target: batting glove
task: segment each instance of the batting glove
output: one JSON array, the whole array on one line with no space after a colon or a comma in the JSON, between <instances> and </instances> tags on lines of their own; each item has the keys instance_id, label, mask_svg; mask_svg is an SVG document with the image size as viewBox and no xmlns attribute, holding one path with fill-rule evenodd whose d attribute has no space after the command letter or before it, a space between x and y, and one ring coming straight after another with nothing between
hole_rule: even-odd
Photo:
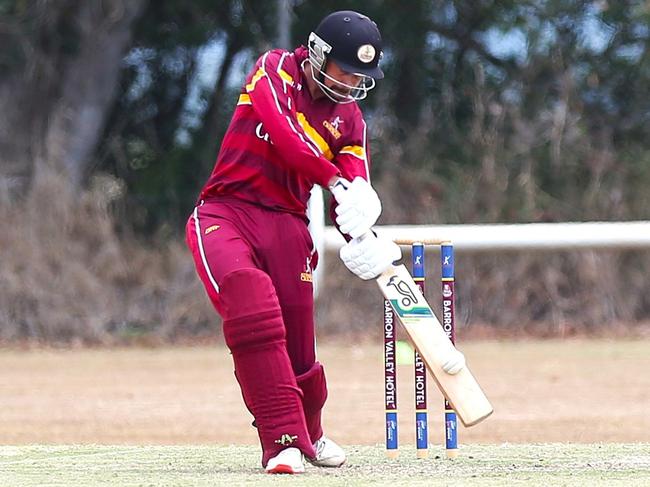
<instances>
[{"instance_id":1,"label":"batting glove","mask_svg":"<svg viewBox=\"0 0 650 487\"><path fill-rule=\"evenodd\" d=\"M401 259L401 251L398 245L388 239L375 236L374 234L369 233L361 238L354 238L340 249L340 258L349 270L362 279L365 280L376 278L390 267L394 261Z\"/></svg>"},{"instance_id":2,"label":"batting glove","mask_svg":"<svg viewBox=\"0 0 650 487\"><path fill-rule=\"evenodd\" d=\"M353 238L357 238L367 233L376 222L380 215L382 210L381 203L377 194L368 181L360 177L356 177L351 183L341 177L331 189L338 204L335 210L337 215L336 221L341 232L349 235Z\"/></svg>"}]
</instances>

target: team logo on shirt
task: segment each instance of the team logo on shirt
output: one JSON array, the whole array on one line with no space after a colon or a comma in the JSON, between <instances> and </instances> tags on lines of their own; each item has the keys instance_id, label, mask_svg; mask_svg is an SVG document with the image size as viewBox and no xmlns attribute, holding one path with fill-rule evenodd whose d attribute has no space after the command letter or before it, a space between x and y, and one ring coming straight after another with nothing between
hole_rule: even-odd
<instances>
[{"instance_id":1,"label":"team logo on shirt","mask_svg":"<svg viewBox=\"0 0 650 487\"><path fill-rule=\"evenodd\" d=\"M205 229L204 234L205 235L207 235L214 231L218 230L221 227L218 225L212 225Z\"/></svg>"},{"instance_id":2,"label":"team logo on shirt","mask_svg":"<svg viewBox=\"0 0 650 487\"><path fill-rule=\"evenodd\" d=\"M312 282L313 278L311 266L311 257L307 257L306 260L306 264L304 272L301 273L300 276L301 281L306 282Z\"/></svg>"},{"instance_id":3,"label":"team logo on shirt","mask_svg":"<svg viewBox=\"0 0 650 487\"><path fill-rule=\"evenodd\" d=\"M335 139L339 139L342 135L339 126L344 122L338 115L334 120L330 121L327 120L323 121L323 125L332 135Z\"/></svg>"}]
</instances>

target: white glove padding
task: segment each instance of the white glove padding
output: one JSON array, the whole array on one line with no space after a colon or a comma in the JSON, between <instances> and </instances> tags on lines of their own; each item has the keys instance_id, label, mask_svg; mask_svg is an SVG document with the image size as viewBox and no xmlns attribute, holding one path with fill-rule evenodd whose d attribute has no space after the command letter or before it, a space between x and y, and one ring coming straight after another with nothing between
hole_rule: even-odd
<instances>
[{"instance_id":1,"label":"white glove padding","mask_svg":"<svg viewBox=\"0 0 650 487\"><path fill-rule=\"evenodd\" d=\"M465 366L466 362L464 354L458 350L454 348L448 356L444 357L441 362L442 363L441 367L447 374L454 375L461 371Z\"/></svg>"},{"instance_id":2,"label":"white glove padding","mask_svg":"<svg viewBox=\"0 0 650 487\"><path fill-rule=\"evenodd\" d=\"M334 195L338 205L335 210L337 215L336 221L341 232L355 238L367 233L376 222L380 215L382 210L381 203L377 194L368 181L360 177L356 177L352 182L348 183L344 180L347 185L345 191L338 189L333 190ZM343 187L339 184L339 188Z\"/></svg>"},{"instance_id":3,"label":"white glove padding","mask_svg":"<svg viewBox=\"0 0 650 487\"><path fill-rule=\"evenodd\" d=\"M340 257L348 269L363 280L367 280L375 278L388 269L394 261L401 259L401 251L398 245L389 239L378 237L371 233L359 238L354 238L340 249Z\"/></svg>"}]
</instances>

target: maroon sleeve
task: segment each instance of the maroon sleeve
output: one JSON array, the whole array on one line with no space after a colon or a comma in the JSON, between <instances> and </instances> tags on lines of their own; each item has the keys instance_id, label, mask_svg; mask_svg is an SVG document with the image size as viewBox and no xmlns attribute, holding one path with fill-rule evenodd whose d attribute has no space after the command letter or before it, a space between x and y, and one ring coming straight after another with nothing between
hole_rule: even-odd
<instances>
[{"instance_id":1,"label":"maroon sleeve","mask_svg":"<svg viewBox=\"0 0 650 487\"><path fill-rule=\"evenodd\" d=\"M357 177L361 177L370 182L370 154L367 139L367 127L359 110L356 110L356 117L352 129L344 145L335 156L334 163L339 169L342 177L350 181Z\"/></svg>"},{"instance_id":2,"label":"maroon sleeve","mask_svg":"<svg viewBox=\"0 0 650 487\"><path fill-rule=\"evenodd\" d=\"M261 120L273 144L283 156L279 160L283 167L300 174L310 181L326 187L331 178L339 174L339 169L322 155L320 150L306 135L297 118L295 109L292 105L291 94L296 88L292 76L281 67L289 53L282 51L269 51L259 59L245 87L255 113Z\"/></svg>"},{"instance_id":3,"label":"maroon sleeve","mask_svg":"<svg viewBox=\"0 0 650 487\"><path fill-rule=\"evenodd\" d=\"M361 177L370 182L370 154L367 139L367 127L359 109L357 110L355 119L352 130L347 141L337 154L333 162L339 169L342 177L350 181L357 177ZM330 198L330 217L333 224L339 229L335 219L336 217L335 209L337 205L334 197ZM348 242L350 239L349 235L343 234Z\"/></svg>"}]
</instances>

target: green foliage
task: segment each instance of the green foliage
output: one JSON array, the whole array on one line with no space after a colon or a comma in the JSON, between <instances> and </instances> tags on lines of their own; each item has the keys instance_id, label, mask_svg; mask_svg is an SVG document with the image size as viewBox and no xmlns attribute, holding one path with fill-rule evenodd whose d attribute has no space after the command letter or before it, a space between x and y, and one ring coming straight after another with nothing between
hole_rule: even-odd
<instances>
[{"instance_id":1,"label":"green foliage","mask_svg":"<svg viewBox=\"0 0 650 487\"><path fill-rule=\"evenodd\" d=\"M116 327L167 322L209 328L214 311L191 300L204 297L191 267L186 275L174 269L190 264L182 246L169 257L165 244L179 234L214 163L221 140L229 122L243 78L257 56L277 44L278 28L277 1L247 0L150 1L132 31L123 32L116 26L122 0L64 1L0 0L0 200L0 217L9 229L0 248L11 250L3 260L0 319L5 337L85 336L88 341L100 341ZM362 104L370 126L373 182L381 194L384 210L381 223L400 224L650 219L650 45L650 8L647 1L581 1L369 0L365 2L290 0L292 44L302 44L323 16L336 9L358 8L378 22L386 45L382 66L387 76ZM597 328L613 320L647 319L650 303L646 297L648 261L644 256L623 254L594 259L590 254L543 260L527 255L511 260L467 261L476 274L465 281L477 289L471 296L478 320L518 325L524 315L548 323L566 319ZM62 92L65 72L81 52L102 52L90 37L81 16L93 14L117 39L127 35L131 46L121 65L121 79L114 99L105 99L111 115L96 114L104 132L85 182L70 199L61 197L65 190L49 181L50 197L32 183L52 154L75 152L51 129L56 113L73 127L84 127L85 116L98 108L90 102L69 108ZM514 278L537 283L512 296L499 295ZM127 236L133 227L145 242L114 238L113 215ZM32 232L46 221L48 247ZM103 75L87 70L90 85L99 86ZM94 181L108 181L114 192L93 188ZM618 273L602 280L603 268L615 268ZM341 292L352 285L346 282L327 293ZM153 251L148 236L164 244ZM130 263L116 265L117 253ZM68 222L50 216L55 209ZM548 293L555 293L555 304L549 304ZM600 272L592 274L594 260Z\"/></svg>"},{"instance_id":2,"label":"green foliage","mask_svg":"<svg viewBox=\"0 0 650 487\"><path fill-rule=\"evenodd\" d=\"M395 180L436 207L435 221L464 222L574 220L648 217L648 207L635 202L646 199L642 188L650 182L647 165L650 103L646 94L650 78L648 7L640 2L588 2L573 0L534 2L486 2L439 0L410 1L407 9L398 0L370 1L359 8L379 23L386 46L383 64L386 76L363 105L371 126L374 179L390 187ZM144 208L134 222L149 233L165 222L178 229L210 171L234 104L234 94L251 62L264 50L275 45L277 1L178 2L169 0L151 3L134 34L134 47L125 64L122 92L107 129L99 166L125 180L129 188L126 203ZM324 15L336 9L351 8L348 1L294 1L291 34L295 45L305 43L308 35ZM409 202L393 197L398 208L391 223L407 223ZM206 60L213 62L211 83L204 83Z\"/></svg>"},{"instance_id":3,"label":"green foliage","mask_svg":"<svg viewBox=\"0 0 650 487\"><path fill-rule=\"evenodd\" d=\"M242 37L241 2L209 2L205 1L185 3L168 1L151 3L136 29L134 46L126 61L121 95L111 117L101 152L101 168L115 174L127 183L128 191L123 205L139 210L132 213L132 223L147 233L152 233L162 225L170 224L178 228L195 200L197 189L206 175L207 162L201 161L206 141L198 128L188 125L187 120L192 110L199 110L204 118L210 110L204 108L211 103L219 103L223 94L213 93L215 86L198 86L199 69L198 61L202 49L216 39L226 43L234 42L240 48L238 39ZM221 133L225 119L220 119L216 126ZM190 94L191 89L198 91L198 96Z\"/></svg>"}]
</instances>

